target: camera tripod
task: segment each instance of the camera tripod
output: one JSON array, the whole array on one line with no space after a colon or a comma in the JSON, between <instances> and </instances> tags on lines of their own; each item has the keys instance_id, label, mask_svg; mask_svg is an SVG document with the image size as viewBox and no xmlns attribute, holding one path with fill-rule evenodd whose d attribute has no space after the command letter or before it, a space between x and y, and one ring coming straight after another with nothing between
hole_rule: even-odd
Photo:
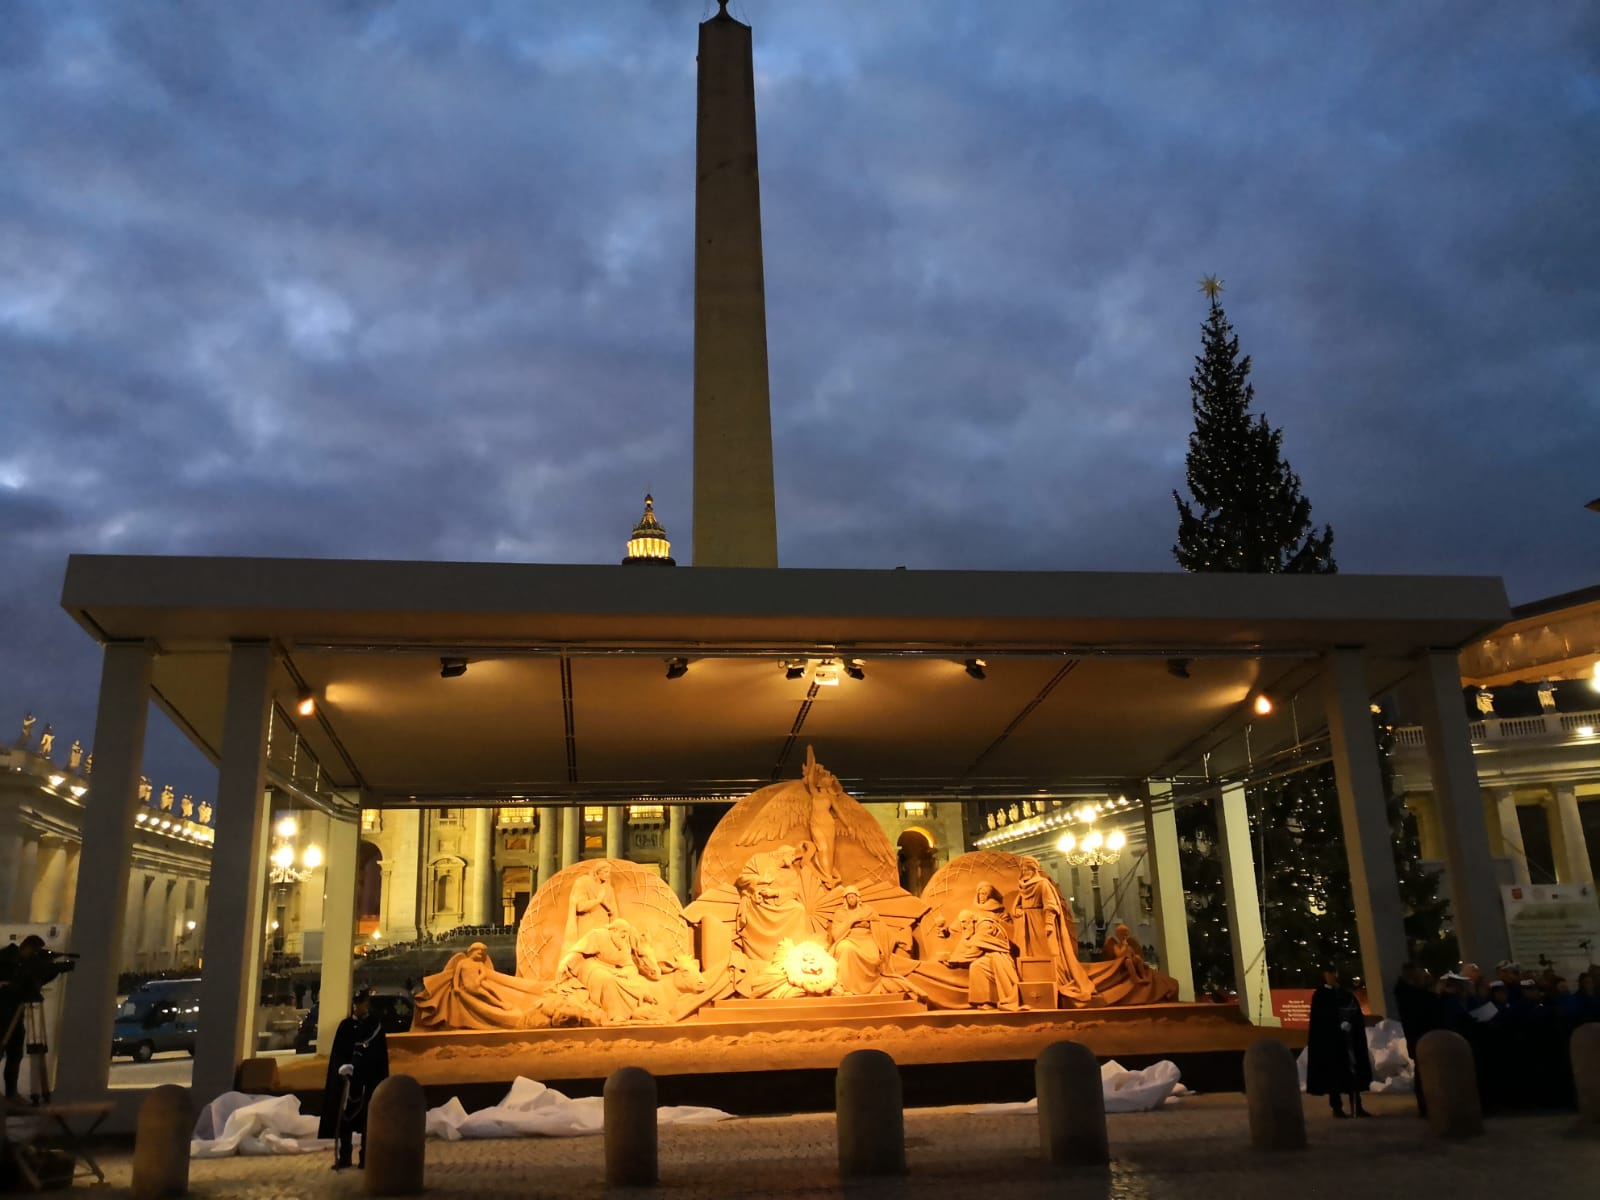
<instances>
[{"instance_id":1,"label":"camera tripod","mask_svg":"<svg viewBox=\"0 0 1600 1200\"><path fill-rule=\"evenodd\" d=\"M7 1048L20 1025L24 1030L24 1055L32 1090L23 1093L31 1104L37 1106L48 1105L52 1098L46 1014L42 1000L28 1000L15 1009L0 1041L0 1049Z\"/></svg>"}]
</instances>

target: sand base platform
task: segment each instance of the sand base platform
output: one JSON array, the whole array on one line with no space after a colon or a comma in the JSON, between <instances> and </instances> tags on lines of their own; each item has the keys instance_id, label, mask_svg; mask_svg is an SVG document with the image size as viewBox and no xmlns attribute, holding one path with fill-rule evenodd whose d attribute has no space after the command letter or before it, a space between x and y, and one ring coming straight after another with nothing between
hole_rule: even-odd
<instances>
[{"instance_id":1,"label":"sand base platform","mask_svg":"<svg viewBox=\"0 0 1600 1200\"><path fill-rule=\"evenodd\" d=\"M1024 1100L1033 1096L1033 1061L1044 1047L1058 1040L1079 1040L1101 1056L1135 1069L1165 1058L1177 1062L1188 1086L1207 1091L1242 1089L1242 1052L1260 1036L1279 1038L1297 1049L1304 1044L1304 1032L1252 1027L1235 1006L1204 1003L1015 1012L914 1010L892 1000L847 1004L827 998L786 1002L759 1012L734 1004L677 1024L495 1032L425 1032L389 1035L390 1070L422 1081L433 1104L458 1094L470 1108L495 1102L516 1075L537 1079L572 1096L598 1095L608 1074L620 1066L640 1066L656 1075L662 1104L705 1104L744 1115L832 1109L834 1072L844 1055L861 1047L885 1050L901 1065L907 1105ZM326 1059L298 1058L280 1065L281 1085L311 1099L324 1085Z\"/></svg>"}]
</instances>

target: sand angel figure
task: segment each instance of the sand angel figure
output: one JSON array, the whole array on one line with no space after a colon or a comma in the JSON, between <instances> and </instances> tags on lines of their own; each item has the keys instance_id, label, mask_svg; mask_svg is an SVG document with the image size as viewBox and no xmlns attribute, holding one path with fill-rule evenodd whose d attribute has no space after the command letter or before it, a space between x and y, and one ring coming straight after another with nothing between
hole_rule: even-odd
<instances>
[{"instance_id":1,"label":"sand angel figure","mask_svg":"<svg viewBox=\"0 0 1600 1200\"><path fill-rule=\"evenodd\" d=\"M836 839L842 837L864 843L877 826L862 810L835 803L846 795L836 776L816 761L813 747L808 746L802 781L782 791L767 802L738 840L739 845L752 845L776 840L795 841L805 837L815 848L814 867L830 889L844 882L837 869L834 856Z\"/></svg>"}]
</instances>

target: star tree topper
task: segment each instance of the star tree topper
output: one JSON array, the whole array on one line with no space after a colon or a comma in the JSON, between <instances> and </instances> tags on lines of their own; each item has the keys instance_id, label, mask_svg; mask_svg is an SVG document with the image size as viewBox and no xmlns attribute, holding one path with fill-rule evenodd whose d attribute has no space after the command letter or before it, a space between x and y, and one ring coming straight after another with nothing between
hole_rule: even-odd
<instances>
[{"instance_id":1,"label":"star tree topper","mask_svg":"<svg viewBox=\"0 0 1600 1200\"><path fill-rule=\"evenodd\" d=\"M1219 295L1224 289L1224 281L1218 278L1213 274L1209 274L1200 281L1199 290L1206 295L1211 303L1215 304Z\"/></svg>"}]
</instances>

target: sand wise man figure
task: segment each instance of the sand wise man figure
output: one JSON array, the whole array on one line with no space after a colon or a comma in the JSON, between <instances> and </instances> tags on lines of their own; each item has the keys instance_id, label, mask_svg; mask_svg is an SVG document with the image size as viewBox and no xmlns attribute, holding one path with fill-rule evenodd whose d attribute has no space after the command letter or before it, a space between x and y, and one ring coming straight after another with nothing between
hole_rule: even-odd
<instances>
[{"instance_id":1,"label":"sand wise man figure","mask_svg":"<svg viewBox=\"0 0 1600 1200\"><path fill-rule=\"evenodd\" d=\"M830 888L839 886L843 881L835 863L836 838L843 837L865 843L876 827L869 817L864 820L860 810L838 803L847 797L836 776L816 761L813 747L808 746L802 780L783 789L768 801L738 841L742 846L795 838L796 834L805 833L814 850L813 865L824 883Z\"/></svg>"}]
</instances>

